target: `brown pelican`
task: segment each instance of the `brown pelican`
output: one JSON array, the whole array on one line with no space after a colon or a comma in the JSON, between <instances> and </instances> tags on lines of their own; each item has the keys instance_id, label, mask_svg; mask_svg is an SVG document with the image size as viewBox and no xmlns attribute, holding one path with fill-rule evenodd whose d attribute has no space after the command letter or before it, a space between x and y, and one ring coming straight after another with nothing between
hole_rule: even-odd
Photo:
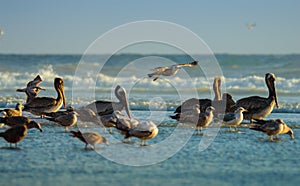
<instances>
[{"instance_id":1,"label":"brown pelican","mask_svg":"<svg viewBox=\"0 0 300 186\"><path fill-rule=\"evenodd\" d=\"M70 131L70 133L72 133L74 138L77 138L86 144L85 149L87 149L88 145L88 144L92 145L95 150L95 145L99 144L103 142L107 145L109 145L109 144L106 138L102 136L95 132L83 132L83 133L80 131Z\"/></svg>"},{"instance_id":2,"label":"brown pelican","mask_svg":"<svg viewBox=\"0 0 300 186\"><path fill-rule=\"evenodd\" d=\"M159 76L163 75L161 76L170 76L175 75L178 71L180 69L185 66L190 67L196 66L198 63L198 61L196 61L189 63L185 64L181 64L173 65L169 67L159 67L152 69L153 73L148 74L148 78L149 76L150 78L154 76L157 76L152 80L155 81L159 78Z\"/></svg>"},{"instance_id":3,"label":"brown pelican","mask_svg":"<svg viewBox=\"0 0 300 186\"><path fill-rule=\"evenodd\" d=\"M25 125L18 125L18 126L10 128L3 132L0 132L0 137L3 137L6 141L10 143L10 148L13 142L15 145L15 147L17 147L17 143L23 139L27 134L27 126Z\"/></svg>"},{"instance_id":4,"label":"brown pelican","mask_svg":"<svg viewBox=\"0 0 300 186\"><path fill-rule=\"evenodd\" d=\"M210 106L208 108L207 106L205 113L201 113L200 112L199 117L196 127L196 131L197 129L196 136L197 134L201 135L202 133L202 128L205 127L206 127L212 122L213 118L213 111L215 110L214 107ZM197 132L200 131L200 133Z\"/></svg>"},{"instance_id":5,"label":"brown pelican","mask_svg":"<svg viewBox=\"0 0 300 186\"><path fill-rule=\"evenodd\" d=\"M126 92L124 88L118 85L117 85L115 89L115 96L118 98L119 102L103 101L100 100L98 101L93 102L86 106L86 108L88 108L92 110L100 116L111 114L115 111L120 111L124 108L129 118L131 118L130 112L129 109L128 101L126 96Z\"/></svg>"},{"instance_id":6,"label":"brown pelican","mask_svg":"<svg viewBox=\"0 0 300 186\"><path fill-rule=\"evenodd\" d=\"M201 112L205 112L207 107L211 106L215 107L215 116L220 113L226 113L230 112L232 108L235 104L235 102L232 97L231 94L227 93L223 93L221 101L220 98L220 92L221 78L219 77L215 77L213 85L213 89L215 94L215 97L213 101L209 99L202 99L192 98L185 101L184 101L182 105L176 108L174 112L175 115L171 116L169 116L173 119L179 120L181 112L184 112L188 110L192 110L195 104L199 104L200 106L200 110Z\"/></svg>"},{"instance_id":7,"label":"brown pelican","mask_svg":"<svg viewBox=\"0 0 300 186\"><path fill-rule=\"evenodd\" d=\"M129 138L130 137L135 137L140 139L141 141L141 146L145 146L146 144L146 140L151 139L157 136L158 132L158 129L156 125L151 121L141 121L143 122L139 122L137 126L133 128L131 128L126 132L125 139Z\"/></svg>"},{"instance_id":8,"label":"brown pelican","mask_svg":"<svg viewBox=\"0 0 300 186\"><path fill-rule=\"evenodd\" d=\"M223 123L230 126L230 130L231 132L231 127L235 127L235 131L237 131L237 126L241 124L243 120L243 112L248 111L243 108L244 107L240 107L234 112L236 113L231 113L225 114L223 119Z\"/></svg>"},{"instance_id":9,"label":"brown pelican","mask_svg":"<svg viewBox=\"0 0 300 186\"><path fill-rule=\"evenodd\" d=\"M42 132L42 128L40 124L41 123L35 122L37 121L32 121L28 118L23 116L10 116L12 117L0 118L0 122L5 124L6 125L11 127L15 127L21 125L26 125L28 129L35 128L39 130L41 131L39 132Z\"/></svg>"},{"instance_id":10,"label":"brown pelican","mask_svg":"<svg viewBox=\"0 0 300 186\"><path fill-rule=\"evenodd\" d=\"M43 113L47 113L54 112L58 111L62 106L63 104L65 108L66 106L64 91L64 83L63 79L59 78L55 78L54 82L54 86L57 92L57 97L56 99L51 97L38 97L34 98L29 102L24 105L24 107L23 111L27 111L32 113L32 114L44 116Z\"/></svg>"},{"instance_id":11,"label":"brown pelican","mask_svg":"<svg viewBox=\"0 0 300 186\"><path fill-rule=\"evenodd\" d=\"M260 131L261 131L269 136L269 140L272 141L273 141L273 136L275 136L277 140L278 139L278 135L281 134L288 134L292 140L293 138L294 140L294 134L292 129L286 125L286 123L281 119L272 120L255 120L257 121L256 123L258 124L254 124L249 127L249 129Z\"/></svg>"},{"instance_id":12,"label":"brown pelican","mask_svg":"<svg viewBox=\"0 0 300 186\"><path fill-rule=\"evenodd\" d=\"M57 117L51 118L44 118L50 121L52 121L60 125L65 127L65 131L67 132L68 131L68 127L71 126L75 125L77 122L77 116L78 114L74 111L69 112L67 115L61 115Z\"/></svg>"},{"instance_id":13,"label":"brown pelican","mask_svg":"<svg viewBox=\"0 0 300 186\"><path fill-rule=\"evenodd\" d=\"M42 90L46 90L38 86L42 81L41 77L38 74L32 81L28 82L26 88L21 89L17 89L16 91L21 92L25 92L27 96L26 103L30 101L38 95L38 93Z\"/></svg>"},{"instance_id":14,"label":"brown pelican","mask_svg":"<svg viewBox=\"0 0 300 186\"><path fill-rule=\"evenodd\" d=\"M276 95L275 79L275 75L271 73L267 73L265 76L265 81L269 91L269 96L266 98L257 96L253 96L241 99L236 102L236 106L245 108L248 112L244 112L244 119L249 120L251 124L252 123L252 119L262 119L268 116L272 111L275 105L278 109L277 94Z\"/></svg>"},{"instance_id":15,"label":"brown pelican","mask_svg":"<svg viewBox=\"0 0 300 186\"><path fill-rule=\"evenodd\" d=\"M23 106L21 103L17 103L15 109L5 109L0 111L0 112L4 112L7 114L5 115L9 117L12 116L22 116L22 112Z\"/></svg>"}]
</instances>

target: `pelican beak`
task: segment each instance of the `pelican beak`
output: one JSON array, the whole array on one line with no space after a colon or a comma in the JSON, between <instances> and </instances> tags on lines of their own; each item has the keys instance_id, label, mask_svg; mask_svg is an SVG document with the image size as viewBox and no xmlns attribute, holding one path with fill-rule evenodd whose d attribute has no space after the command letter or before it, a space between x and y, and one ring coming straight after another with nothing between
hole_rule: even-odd
<instances>
[{"instance_id":1,"label":"pelican beak","mask_svg":"<svg viewBox=\"0 0 300 186\"><path fill-rule=\"evenodd\" d=\"M61 88L62 98L63 96L63 103L65 109L66 107L66 101L64 89L64 85L62 84L60 88Z\"/></svg>"},{"instance_id":2,"label":"pelican beak","mask_svg":"<svg viewBox=\"0 0 300 186\"><path fill-rule=\"evenodd\" d=\"M22 88L24 89L18 89L15 91L20 92L26 92L26 88Z\"/></svg>"}]
</instances>

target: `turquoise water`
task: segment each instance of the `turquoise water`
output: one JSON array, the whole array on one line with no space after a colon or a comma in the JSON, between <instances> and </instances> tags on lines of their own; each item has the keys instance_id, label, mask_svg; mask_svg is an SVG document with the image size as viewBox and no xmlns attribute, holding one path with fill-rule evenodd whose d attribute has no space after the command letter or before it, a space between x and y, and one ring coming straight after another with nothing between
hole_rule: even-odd
<instances>
[{"instance_id":1,"label":"turquoise water","mask_svg":"<svg viewBox=\"0 0 300 186\"><path fill-rule=\"evenodd\" d=\"M280 185L284 184L293 185L298 185L300 179L298 175L300 170L299 166L300 130L294 128L295 140L290 140L288 136L283 135L278 142L268 142L266 135L244 128L240 128L241 133L230 133L227 128L222 128L213 142L206 150L199 152L198 148L200 140L204 137L193 135L188 142L178 153L166 160L152 165L139 167L122 165L106 159L95 151L91 150L84 150L84 144L78 140L71 137L69 133L65 133L63 128L44 121L43 134L36 130L30 130L27 136L19 145L19 149L9 149L5 141L0 139L1 165L0 170L1 174L0 185L7 185L109 185L158 185L165 184L184 185L188 184L197 185L204 185L208 184L221 185L243 184L248 185ZM161 126L159 135L155 139L147 141L149 146L139 147L139 141L133 138L134 148L142 148L147 152L153 151L153 145L168 136L175 127ZM275 113L270 116L275 118L279 117L293 123L299 123L299 114L279 114ZM96 150L104 152L110 148L119 149L123 144L110 142L110 146L98 145ZM143 111L136 111L138 115L144 115ZM113 136L121 137L115 130ZM147 153L141 158L150 158ZM121 150L116 150L116 153L122 154ZM109 137L108 132L102 135ZM130 157L120 156L126 159Z\"/></svg>"},{"instance_id":2,"label":"turquoise water","mask_svg":"<svg viewBox=\"0 0 300 186\"><path fill-rule=\"evenodd\" d=\"M268 118L281 118L294 129L295 139L291 141L287 135L282 135L279 141L273 142L267 142L268 137L262 133L244 128L240 128L240 133L230 133L227 128L221 128L216 137L207 134L203 136L189 135L184 134L192 134L194 129L188 126L179 125L168 117L180 103L186 99L195 96L189 86L197 87L197 98L211 98L210 81L206 79L200 69L187 69L186 72L191 75L191 81L187 84L180 71L177 76L164 79L156 83L144 77L154 65L160 62L135 64L134 61L148 56L123 54L114 56L110 60L98 74L91 74L78 78L74 77L75 72L81 56L77 55L0 55L0 108L14 107L16 103L25 101L25 94L15 92L15 89L24 87L29 80L40 74L44 81L39 86L48 89L39 96L56 96L53 86L54 77L59 76L64 78L68 105L78 107L95 99L116 100L111 91L117 82L126 88L133 116L140 120L152 120L158 125L159 133L157 137L148 141L148 146L140 147L138 139L132 139L133 144L127 145L120 143L122 137L115 129L113 134L104 133L102 128L84 124L79 122L80 129L88 131L96 131L108 138L111 145L107 146L102 144L98 145L96 151L84 149L84 144L80 141L71 137L69 133L64 132L64 128L26 113L25 114L41 122L43 127L43 133L33 129L29 131L25 139L18 144L19 148L12 150L4 140L0 138L0 170L1 176L0 185L160 185L164 184L185 185L234 185L298 185L299 181L300 129L300 95L300 55L230 55L220 54L216 56L224 75L222 92L227 91L233 94L235 100L247 96L254 95L267 96L267 91L264 81L264 73L271 72L277 76L277 89L280 108L275 110ZM165 157L165 152L159 150L166 140L170 140L164 149L174 150L174 146L179 142L184 145L163 161L155 161L145 166L129 166L124 164L133 164L142 160L151 160L155 158ZM74 91L78 93L85 92L79 88L74 90L72 84L77 83L88 84L95 75L97 80L95 90L95 97L85 94L74 97ZM162 65L167 65L171 61L178 63L187 62L191 60L188 56L176 55L162 55L158 57L167 59L161 61ZM97 57L93 56L88 63L92 66L101 63L104 56ZM199 144L206 140L211 140L211 144L205 150L199 151ZM127 88L129 83L135 81L136 83L131 89ZM142 152L138 155L127 155L137 151ZM179 94L178 90L185 90L183 95ZM0 131L5 131L6 127L1 127ZM177 131L178 135L172 138ZM121 164L117 162L126 162Z\"/></svg>"}]
</instances>

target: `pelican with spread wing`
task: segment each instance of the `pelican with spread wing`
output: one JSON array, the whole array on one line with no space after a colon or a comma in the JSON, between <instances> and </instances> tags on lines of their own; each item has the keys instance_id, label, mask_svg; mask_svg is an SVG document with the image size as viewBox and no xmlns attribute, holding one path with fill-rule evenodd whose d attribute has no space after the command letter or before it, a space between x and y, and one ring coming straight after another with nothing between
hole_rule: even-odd
<instances>
[{"instance_id":1,"label":"pelican with spread wing","mask_svg":"<svg viewBox=\"0 0 300 186\"><path fill-rule=\"evenodd\" d=\"M150 78L154 76L157 76L152 80L155 81L160 77L158 76L170 76L175 75L178 71L180 69L183 67L193 67L197 65L198 63L198 61L194 61L194 62L183 64L178 64L167 67L159 67L152 69L153 73L148 74L149 79Z\"/></svg>"}]
</instances>

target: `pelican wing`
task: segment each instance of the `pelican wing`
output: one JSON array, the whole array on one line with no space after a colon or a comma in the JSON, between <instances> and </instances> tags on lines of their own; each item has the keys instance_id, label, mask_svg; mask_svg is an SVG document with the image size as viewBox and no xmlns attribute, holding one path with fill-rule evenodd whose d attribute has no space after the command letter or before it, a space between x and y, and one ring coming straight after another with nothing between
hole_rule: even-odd
<instances>
[{"instance_id":1,"label":"pelican wing","mask_svg":"<svg viewBox=\"0 0 300 186\"><path fill-rule=\"evenodd\" d=\"M109 101L103 101L99 100L101 101L96 101L86 106L86 108L90 109L96 113L101 116L111 114L114 112L113 103Z\"/></svg>"},{"instance_id":2,"label":"pelican wing","mask_svg":"<svg viewBox=\"0 0 300 186\"><path fill-rule=\"evenodd\" d=\"M36 109L40 108L49 107L55 105L56 105L57 100L53 98L49 97L36 97L38 98L33 98L30 102L25 104L24 107L24 109L25 111L30 108L34 108Z\"/></svg>"},{"instance_id":3,"label":"pelican wing","mask_svg":"<svg viewBox=\"0 0 300 186\"><path fill-rule=\"evenodd\" d=\"M247 110L249 111L247 112L253 113L251 112L256 112L262 109L262 105L268 104L267 103L267 99L262 97L256 96L252 96L250 97L244 98L237 101L236 104L238 107L242 107L246 109Z\"/></svg>"}]
</instances>

